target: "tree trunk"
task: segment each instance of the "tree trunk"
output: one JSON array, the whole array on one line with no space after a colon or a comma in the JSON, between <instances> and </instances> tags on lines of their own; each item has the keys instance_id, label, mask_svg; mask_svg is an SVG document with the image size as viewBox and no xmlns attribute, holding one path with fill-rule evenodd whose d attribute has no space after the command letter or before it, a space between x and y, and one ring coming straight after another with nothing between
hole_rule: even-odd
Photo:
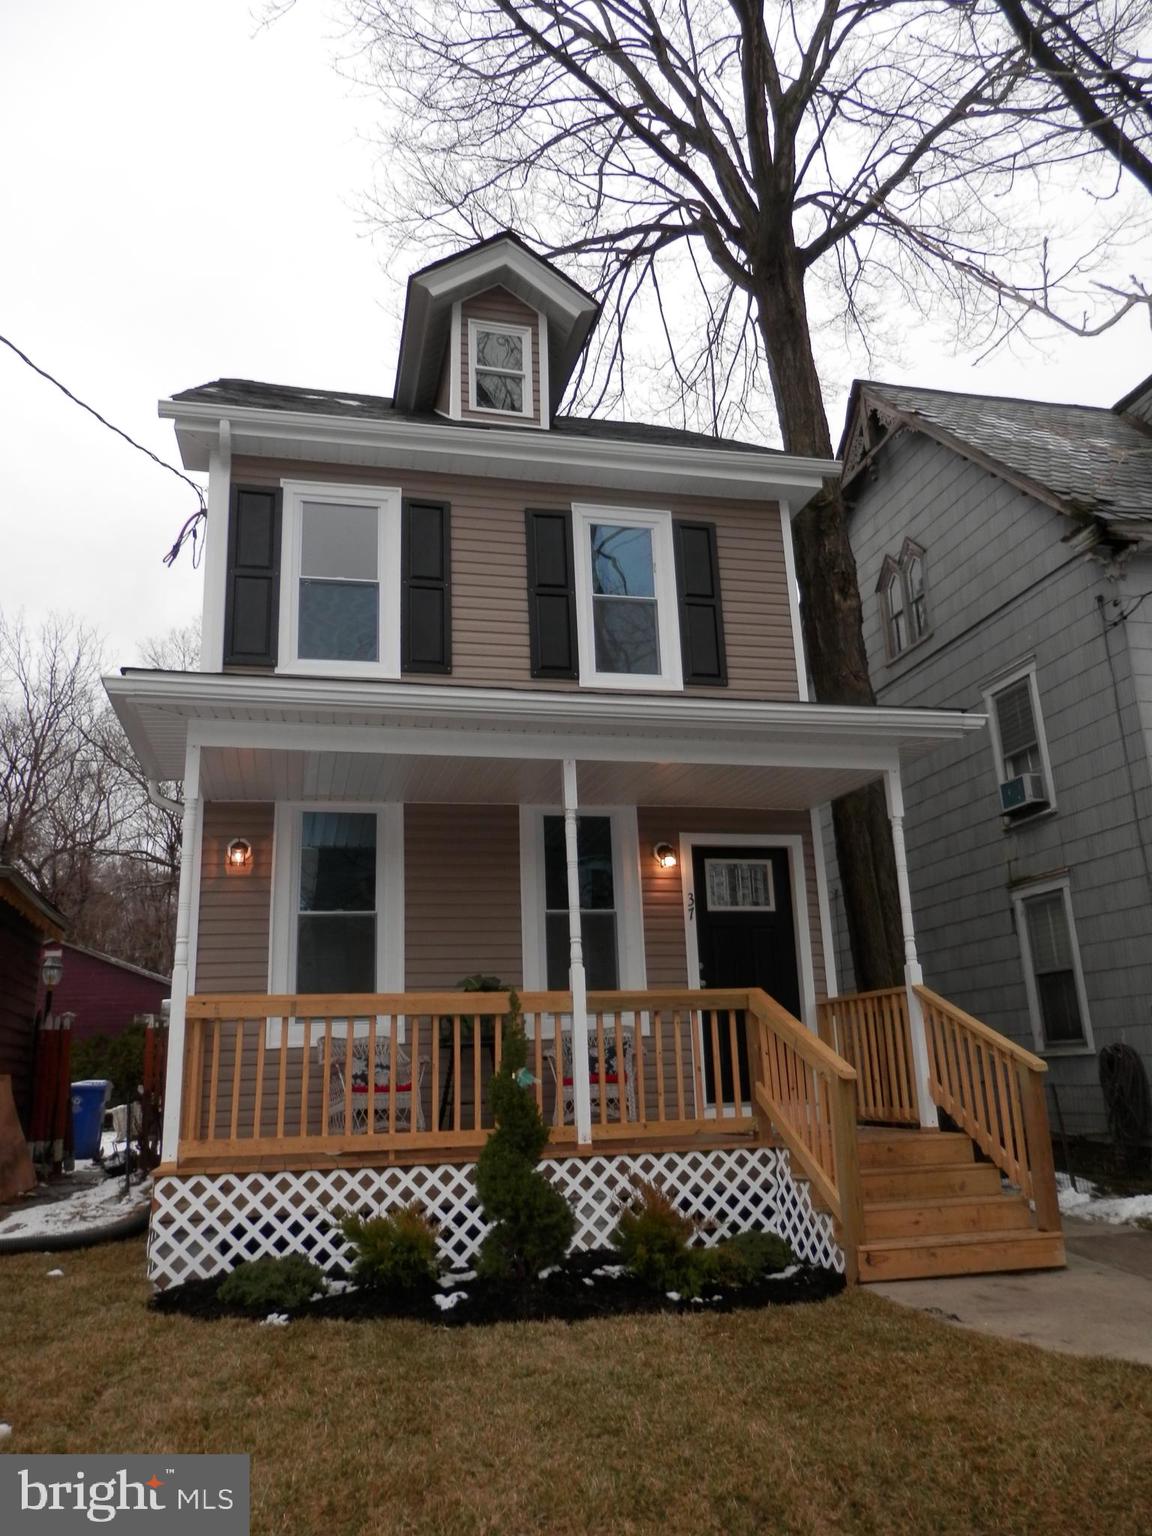
<instances>
[{"instance_id":1,"label":"tree trunk","mask_svg":"<svg viewBox=\"0 0 1152 1536\"><path fill-rule=\"evenodd\" d=\"M874 705L862 630L861 606L844 502L838 481L830 481L794 521L794 536L806 653L816 698L825 704ZM883 785L877 781L833 803L833 826L856 985L861 990L898 985L903 981L903 946L894 856ZM785 450L800 455L832 458L833 451L807 320L802 266L793 248L776 250L757 292L758 319L770 370Z\"/></svg>"}]
</instances>

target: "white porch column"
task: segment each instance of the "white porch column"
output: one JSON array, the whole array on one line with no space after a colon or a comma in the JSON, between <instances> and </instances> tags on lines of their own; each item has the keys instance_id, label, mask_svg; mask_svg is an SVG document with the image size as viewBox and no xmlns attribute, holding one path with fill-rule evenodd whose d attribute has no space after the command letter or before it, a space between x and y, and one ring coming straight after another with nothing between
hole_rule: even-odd
<instances>
[{"instance_id":1,"label":"white porch column","mask_svg":"<svg viewBox=\"0 0 1152 1536\"><path fill-rule=\"evenodd\" d=\"M163 1164L175 1162L177 1156L182 1099L186 1012L189 972L189 943L193 894L193 874L199 863L194 854L201 834L200 745L188 744L185 763L181 855L171 991L161 1154Z\"/></svg>"},{"instance_id":2,"label":"white porch column","mask_svg":"<svg viewBox=\"0 0 1152 1536\"><path fill-rule=\"evenodd\" d=\"M938 1128L937 1112L929 1092L929 1068L926 1032L922 1009L914 988L923 983L923 975L917 954L903 825L904 805L899 768L890 768L885 773L885 789L890 821L900 907L904 954L904 973L920 1123L923 1127Z\"/></svg>"},{"instance_id":3,"label":"white porch column","mask_svg":"<svg viewBox=\"0 0 1152 1536\"><path fill-rule=\"evenodd\" d=\"M579 881L577 776L575 760L567 759L563 763L563 797L570 952L570 989L572 997L572 1065L575 1117L578 1144L591 1144L591 1104L589 1070L587 992L583 955ZM562 1053L557 1049L557 1065L561 1067Z\"/></svg>"}]
</instances>

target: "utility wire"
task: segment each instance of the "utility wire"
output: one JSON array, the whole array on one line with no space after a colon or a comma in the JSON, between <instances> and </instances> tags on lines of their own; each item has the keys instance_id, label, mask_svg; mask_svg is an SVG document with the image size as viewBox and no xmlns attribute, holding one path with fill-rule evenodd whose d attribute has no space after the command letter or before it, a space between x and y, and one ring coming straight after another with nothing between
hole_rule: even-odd
<instances>
[{"instance_id":1,"label":"utility wire","mask_svg":"<svg viewBox=\"0 0 1152 1536\"><path fill-rule=\"evenodd\" d=\"M79 398L61 382L35 362L8 338L0 333L0 341L37 374L52 384L74 403L86 411L105 427L123 439L132 447L144 454L159 466L169 471L192 488L198 499L200 509L185 521L173 546L164 557L164 563L171 566L186 541L190 538L193 546L193 565L197 565L196 541L199 522L207 519L207 508L202 488L181 471L165 461L108 420L90 405Z\"/></svg>"}]
</instances>

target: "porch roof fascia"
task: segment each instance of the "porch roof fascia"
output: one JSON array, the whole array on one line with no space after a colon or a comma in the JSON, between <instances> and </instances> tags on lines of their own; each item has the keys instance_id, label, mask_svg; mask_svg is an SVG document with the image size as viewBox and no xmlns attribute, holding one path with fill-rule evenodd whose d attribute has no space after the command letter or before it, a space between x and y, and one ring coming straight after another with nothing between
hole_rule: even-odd
<instances>
[{"instance_id":1,"label":"porch roof fascia","mask_svg":"<svg viewBox=\"0 0 1152 1536\"><path fill-rule=\"evenodd\" d=\"M640 442L454 423L378 420L163 398L157 407L160 418L173 420L185 469L207 471L224 422L229 426L232 456L275 457L388 469L411 469L535 480L544 476L558 483L605 485L665 492L685 491L738 499L790 501L797 511L841 468L834 460L716 447Z\"/></svg>"},{"instance_id":2,"label":"porch roof fascia","mask_svg":"<svg viewBox=\"0 0 1152 1536\"><path fill-rule=\"evenodd\" d=\"M858 766L882 772L984 728L985 715L957 711L710 699L682 695L626 696L559 692L233 674L159 673L129 669L104 681L110 700L146 773L162 781L181 777L187 742L308 749L321 746L356 752L415 752L442 756L576 759Z\"/></svg>"}]
</instances>

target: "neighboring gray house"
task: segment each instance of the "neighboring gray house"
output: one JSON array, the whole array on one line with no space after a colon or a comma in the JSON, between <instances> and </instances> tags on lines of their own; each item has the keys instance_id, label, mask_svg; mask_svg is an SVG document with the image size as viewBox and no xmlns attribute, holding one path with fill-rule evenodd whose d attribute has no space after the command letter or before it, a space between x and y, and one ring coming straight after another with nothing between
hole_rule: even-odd
<instances>
[{"instance_id":1,"label":"neighboring gray house","mask_svg":"<svg viewBox=\"0 0 1152 1536\"><path fill-rule=\"evenodd\" d=\"M1152 387L1151 378L1109 410L856 381L841 449L870 666L879 704L984 711L990 729L921 758L906 774L906 832L920 954L928 985L1047 1059L1069 1133L1096 1135L1108 1130L1097 1053L1113 1041L1128 1042L1152 1073ZM852 982L837 887L832 877L842 991Z\"/></svg>"}]
</instances>

